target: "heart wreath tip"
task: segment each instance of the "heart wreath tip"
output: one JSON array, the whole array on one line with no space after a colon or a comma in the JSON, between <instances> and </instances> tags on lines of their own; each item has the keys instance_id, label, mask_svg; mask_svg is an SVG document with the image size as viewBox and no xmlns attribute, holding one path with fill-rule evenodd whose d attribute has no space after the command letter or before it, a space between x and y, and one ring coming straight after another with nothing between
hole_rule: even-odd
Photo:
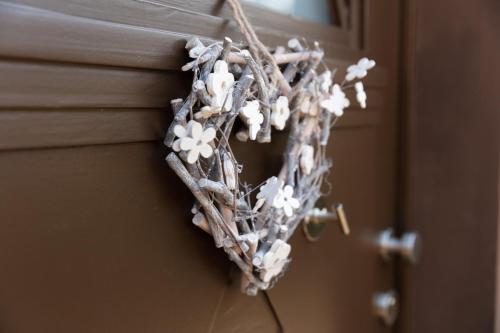
<instances>
[{"instance_id":1,"label":"heart wreath tip","mask_svg":"<svg viewBox=\"0 0 500 333\"><path fill-rule=\"evenodd\" d=\"M165 144L173 150L165 160L195 197L192 223L213 237L216 248L222 248L242 272L241 289L250 296L273 286L286 269L290 261L291 246L288 241L301 221L315 206L318 199L323 195L322 186L332 164L326 156L326 147L331 129L350 103L345 94L346 89L354 89L361 108L366 106L366 93L361 82L349 85L350 81L363 78L376 62L363 57L358 63L348 67L346 76L340 84L333 83L336 71L325 69L318 75L318 67L322 62L324 52L316 43L314 49L308 50L296 39L289 40L288 48L276 47L273 51L247 36L248 48L236 47L229 38L206 46L196 37L187 42L186 49L194 60L183 66L184 71L193 70L192 90L185 100L177 99L171 101L174 117L165 137ZM233 133L233 125L239 119L246 128L235 135L241 141L252 140L262 143L271 142L272 127L275 131L289 130L283 165L279 174L263 181L259 186L252 187L238 179L242 168L232 150L228 141Z\"/></svg>"}]
</instances>

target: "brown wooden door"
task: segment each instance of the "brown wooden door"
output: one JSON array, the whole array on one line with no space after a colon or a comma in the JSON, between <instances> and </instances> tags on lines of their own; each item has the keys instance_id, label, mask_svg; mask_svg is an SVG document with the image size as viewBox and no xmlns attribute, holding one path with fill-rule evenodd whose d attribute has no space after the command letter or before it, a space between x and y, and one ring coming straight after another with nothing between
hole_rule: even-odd
<instances>
[{"instance_id":1,"label":"brown wooden door","mask_svg":"<svg viewBox=\"0 0 500 333\"><path fill-rule=\"evenodd\" d=\"M303 36L310 42L318 39L327 52L326 64L339 66L341 71L365 54L379 63L367 78L368 110L350 109L332 136L330 153L334 156L331 193L326 202L343 202L352 228L352 236L342 237L335 225L329 225L318 243L308 243L299 231L293 238L293 262L286 275L273 290L253 298L239 294L233 268L223 253L214 249L211 239L190 225L189 211L192 198L163 161L167 151L160 142L170 117L169 99L184 96L191 78L178 70L185 60L184 40L193 34L217 40L227 35L236 40L242 39L225 4L217 1L176 1L2 0L0 4L0 203L0 331L11 332L391 332L372 315L371 300L373 293L395 287L393 264L382 262L368 241L381 230L394 224L397 201L397 147L400 10L399 1L351 1L351 20L343 28L302 21L248 6L247 12L262 40L269 45L285 44L290 37ZM279 144L254 155L242 150L241 156L280 160ZM254 162L256 166L249 179L265 172L268 167Z\"/></svg>"},{"instance_id":2,"label":"brown wooden door","mask_svg":"<svg viewBox=\"0 0 500 333\"><path fill-rule=\"evenodd\" d=\"M498 272L499 262L498 233L499 211L499 113L500 97L498 93L500 70L495 64L500 56L498 33L500 29L500 1L445 1L420 0L407 2L405 20L407 28L405 35L407 53L405 60L407 94L405 112L407 119L404 132L406 169L405 203L400 227L420 230L423 242L423 253L420 263L414 267L403 266L399 268L402 296L402 314L398 330L410 333L465 332L499 332L499 285Z\"/></svg>"},{"instance_id":3,"label":"brown wooden door","mask_svg":"<svg viewBox=\"0 0 500 333\"><path fill-rule=\"evenodd\" d=\"M374 117L361 123L351 125L342 121L333 135L329 152L333 157L333 168L329 179L332 184L332 193L327 199L328 203L343 202L353 230L351 236L345 237L339 231L336 225L330 225L318 242L310 243L300 234L295 235L292 242L293 260L286 277L268 293L286 332L391 332L392 328L384 325L372 313L372 297L374 293L391 290L396 286L393 263L386 263L379 257L372 243L380 231L394 225L397 206L396 188L397 184L397 134L398 112L399 15L400 5L398 1L365 1L362 13L362 44L360 49L348 56L353 59L366 55L377 60L377 65L380 71L369 85L368 94L374 96L373 101L380 96L382 102L365 111L352 110L351 117Z\"/></svg>"}]
</instances>

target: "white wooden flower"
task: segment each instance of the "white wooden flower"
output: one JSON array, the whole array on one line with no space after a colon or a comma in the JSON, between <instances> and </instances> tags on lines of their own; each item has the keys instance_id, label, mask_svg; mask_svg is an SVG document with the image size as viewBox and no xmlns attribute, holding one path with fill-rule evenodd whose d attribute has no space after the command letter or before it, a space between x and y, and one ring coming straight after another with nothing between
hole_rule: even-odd
<instances>
[{"instance_id":1,"label":"white wooden flower","mask_svg":"<svg viewBox=\"0 0 500 333\"><path fill-rule=\"evenodd\" d=\"M291 246L283 240L278 239L275 240L270 249L266 253L263 258L262 263L262 268L260 273L260 277L263 281L267 283L274 277L280 274L288 260L288 257L291 251Z\"/></svg>"},{"instance_id":2,"label":"white wooden flower","mask_svg":"<svg viewBox=\"0 0 500 333\"><path fill-rule=\"evenodd\" d=\"M211 107L219 110L220 111L230 111L232 106L233 100L232 94L233 90L234 78L233 74L228 71L228 64L222 60L217 60L214 66L214 72L209 74L206 83L208 92L212 98L212 103Z\"/></svg>"},{"instance_id":3,"label":"white wooden flower","mask_svg":"<svg viewBox=\"0 0 500 333\"><path fill-rule=\"evenodd\" d=\"M288 98L285 96L280 96L272 106L271 124L278 130L283 130L290 115L289 104Z\"/></svg>"},{"instance_id":4,"label":"white wooden flower","mask_svg":"<svg viewBox=\"0 0 500 333\"><path fill-rule=\"evenodd\" d=\"M241 109L239 114L244 121L247 125L249 129L249 138L252 140L256 140L257 134L261 127L262 121L263 123L264 118L263 114L259 110L259 100L254 100L252 101L247 101L245 105Z\"/></svg>"},{"instance_id":5,"label":"white wooden flower","mask_svg":"<svg viewBox=\"0 0 500 333\"><path fill-rule=\"evenodd\" d=\"M354 86L356 93L356 98L358 102L362 108L366 108L366 104L367 96L365 90L364 92L364 87L362 82L356 82L354 85Z\"/></svg>"},{"instance_id":6,"label":"white wooden flower","mask_svg":"<svg viewBox=\"0 0 500 333\"><path fill-rule=\"evenodd\" d=\"M327 110L331 113L333 113L338 117L342 116L344 108L348 107L350 103L348 99L346 98L345 94L342 90L338 84L334 84L331 95L326 99L321 101L320 104L321 107Z\"/></svg>"},{"instance_id":7,"label":"white wooden flower","mask_svg":"<svg viewBox=\"0 0 500 333\"><path fill-rule=\"evenodd\" d=\"M318 78L320 86L320 90L324 93L328 93L329 90L332 84L332 72L328 70L319 75Z\"/></svg>"},{"instance_id":8,"label":"white wooden flower","mask_svg":"<svg viewBox=\"0 0 500 333\"><path fill-rule=\"evenodd\" d=\"M181 139L188 136L190 131L190 128L192 124L191 120L185 127L181 125L176 125L174 128L174 134L179 138L173 142L172 149L177 152L181 151L180 145Z\"/></svg>"},{"instance_id":9,"label":"white wooden flower","mask_svg":"<svg viewBox=\"0 0 500 333\"><path fill-rule=\"evenodd\" d=\"M283 185L283 181L279 180L276 176L271 177L260 187L259 192L256 197L258 201L257 202L253 210L256 211L266 202L270 205L275 206L275 205L282 206L281 201L277 203L276 199L280 193L281 189ZM279 208L281 207L276 207Z\"/></svg>"},{"instance_id":10,"label":"white wooden flower","mask_svg":"<svg viewBox=\"0 0 500 333\"><path fill-rule=\"evenodd\" d=\"M203 129L202 125L198 122L191 120L188 124L184 132L180 130L179 134L187 134L180 138L179 146L180 150L188 152L187 157L187 162L191 164L195 163L198 159L200 154L205 158L211 157L213 150L209 143L213 141L216 135L215 129L211 127L204 130Z\"/></svg>"},{"instance_id":11,"label":"white wooden flower","mask_svg":"<svg viewBox=\"0 0 500 333\"><path fill-rule=\"evenodd\" d=\"M301 149L300 161L300 165L301 169L304 174L309 175L311 172L314 166L314 150L313 146L309 145L303 145Z\"/></svg>"},{"instance_id":12,"label":"white wooden flower","mask_svg":"<svg viewBox=\"0 0 500 333\"><path fill-rule=\"evenodd\" d=\"M283 190L280 190L278 194L275 198L273 204L274 208L283 208L286 216L289 217L293 216L293 211L301 206L299 200L293 197L294 191L292 186L286 185Z\"/></svg>"},{"instance_id":13,"label":"white wooden flower","mask_svg":"<svg viewBox=\"0 0 500 333\"><path fill-rule=\"evenodd\" d=\"M356 78L360 79L364 78L367 74L368 70L373 68L376 64L374 60L371 60L365 57L359 60L357 64L352 65L347 68L346 80L351 81L355 79Z\"/></svg>"}]
</instances>

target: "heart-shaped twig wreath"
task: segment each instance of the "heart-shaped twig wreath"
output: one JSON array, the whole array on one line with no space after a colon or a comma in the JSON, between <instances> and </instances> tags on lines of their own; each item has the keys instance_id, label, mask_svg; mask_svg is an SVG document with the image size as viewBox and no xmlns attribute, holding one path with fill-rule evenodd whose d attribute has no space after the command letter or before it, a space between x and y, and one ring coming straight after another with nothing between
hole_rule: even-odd
<instances>
[{"instance_id":1,"label":"heart-shaped twig wreath","mask_svg":"<svg viewBox=\"0 0 500 333\"><path fill-rule=\"evenodd\" d=\"M249 295L255 295L259 289L268 290L283 273L289 261L291 247L287 242L303 218L313 209L318 198L322 195L321 187L332 161L326 157L326 147L331 129L349 103L343 90L354 87L360 107L365 107L366 97L361 81L347 87L348 82L363 78L376 63L366 58L347 68L347 75L341 84L332 84L335 71L325 69L321 75L316 74L317 67L322 63L323 53L316 42L313 49L305 49L297 39L289 40L288 49L280 46L271 51L261 43L244 15L238 0L228 0L249 46L242 48L236 47L229 38L206 46L197 37L189 40L186 46L193 61L182 67L183 71L192 70L194 74L191 94L184 100L176 99L171 102L175 115L166 135L165 144L174 150L166 158L169 165L196 197L192 222L212 236L218 248L222 247L242 271L242 290ZM228 142L235 122L239 118L247 129L236 134L237 140L255 140L262 143L271 142L271 128L282 130L289 125L289 134L280 175L268 179L253 189L239 181L238 176L241 170Z\"/></svg>"}]
</instances>

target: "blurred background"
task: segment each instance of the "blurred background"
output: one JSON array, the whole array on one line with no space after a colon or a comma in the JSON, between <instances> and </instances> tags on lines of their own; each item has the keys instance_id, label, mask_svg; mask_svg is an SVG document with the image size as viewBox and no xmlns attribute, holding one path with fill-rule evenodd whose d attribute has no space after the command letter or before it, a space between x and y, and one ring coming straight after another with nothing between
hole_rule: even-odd
<instances>
[{"instance_id":1,"label":"blurred background","mask_svg":"<svg viewBox=\"0 0 500 333\"><path fill-rule=\"evenodd\" d=\"M350 107L333 132L327 153L335 160L330 177L333 192L322 201L326 208L342 203L352 232L343 236L336 222L324 224L312 241L306 225L292 237L292 265L272 290L250 297L240 294L236 269L205 234L190 224L192 197L164 162L167 151L161 141L171 118L170 99L186 97L192 76L179 70L189 60L183 46L193 34L208 42L228 36L239 43L243 38L225 1L135 0L0 0L0 332L368 332L439 333L500 332L499 253L500 120L499 116L500 2L496 0L467 1L397 0L248 0L242 4L260 39L269 47L285 46L290 38L298 37L307 48L317 40L325 51L325 66L337 69L335 81L342 81L347 66L366 56L378 63L365 80L368 108ZM245 164L244 177L257 181L281 164L283 135L268 145L235 145L237 155Z\"/></svg>"}]
</instances>

